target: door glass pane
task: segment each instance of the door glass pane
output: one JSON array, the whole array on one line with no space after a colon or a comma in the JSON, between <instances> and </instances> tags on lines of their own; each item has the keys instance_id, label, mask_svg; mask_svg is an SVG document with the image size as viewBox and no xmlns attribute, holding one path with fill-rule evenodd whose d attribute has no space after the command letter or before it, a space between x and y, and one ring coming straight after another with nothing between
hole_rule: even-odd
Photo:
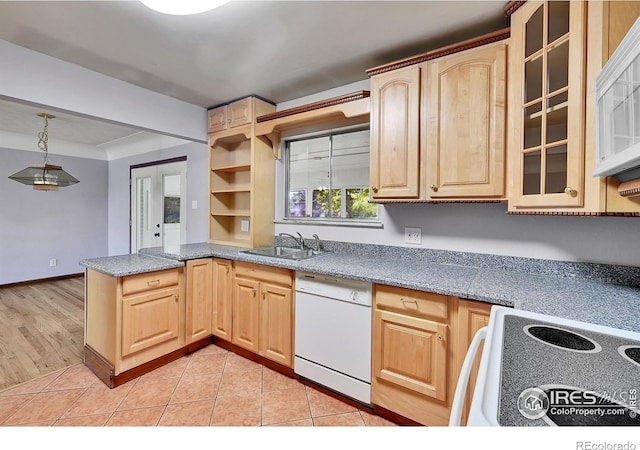
<instances>
[{"instance_id":1,"label":"door glass pane","mask_svg":"<svg viewBox=\"0 0 640 450\"><path fill-rule=\"evenodd\" d=\"M143 248L152 246L153 242L153 232L151 222L152 221L151 216L152 212L151 203L151 177L142 177L136 179L136 221L137 239L136 243L138 248Z\"/></svg>"},{"instance_id":2,"label":"door glass pane","mask_svg":"<svg viewBox=\"0 0 640 450\"><path fill-rule=\"evenodd\" d=\"M559 105L567 102L568 100L568 91L564 91L564 92L558 94L553 96L553 97L548 98L547 102L548 108L552 108Z\"/></svg>"},{"instance_id":3,"label":"door glass pane","mask_svg":"<svg viewBox=\"0 0 640 450\"><path fill-rule=\"evenodd\" d=\"M525 108L524 127L524 148L526 149L536 147L541 145L542 121L542 103L540 102Z\"/></svg>"},{"instance_id":4,"label":"door glass pane","mask_svg":"<svg viewBox=\"0 0 640 450\"><path fill-rule=\"evenodd\" d=\"M543 6L540 6L526 24L525 35L525 58L531 55L542 48L543 42Z\"/></svg>"},{"instance_id":5,"label":"door glass pane","mask_svg":"<svg viewBox=\"0 0 640 450\"><path fill-rule=\"evenodd\" d=\"M568 72L569 50L569 42L568 40L548 51L548 59L547 78L548 80L547 93L551 93L557 90L568 86Z\"/></svg>"},{"instance_id":6,"label":"door glass pane","mask_svg":"<svg viewBox=\"0 0 640 450\"><path fill-rule=\"evenodd\" d=\"M542 95L542 77L543 73L542 64L542 55L525 63L525 104L541 97Z\"/></svg>"},{"instance_id":7,"label":"door glass pane","mask_svg":"<svg viewBox=\"0 0 640 450\"><path fill-rule=\"evenodd\" d=\"M546 132L546 138L545 142L548 144L562 140L567 139L567 113L568 109L566 105L563 107L556 107L557 109L549 111L546 116L547 123Z\"/></svg>"},{"instance_id":8,"label":"door glass pane","mask_svg":"<svg viewBox=\"0 0 640 450\"><path fill-rule=\"evenodd\" d=\"M549 148L546 151L545 191L546 194L555 193L562 193L567 186L567 146L565 145Z\"/></svg>"},{"instance_id":9,"label":"door glass pane","mask_svg":"<svg viewBox=\"0 0 640 450\"><path fill-rule=\"evenodd\" d=\"M526 195L540 194L541 176L541 150L524 154L523 194Z\"/></svg>"},{"instance_id":10,"label":"door glass pane","mask_svg":"<svg viewBox=\"0 0 640 450\"><path fill-rule=\"evenodd\" d=\"M181 214L180 216L181 177L178 173L173 175L163 175L163 246L181 245L180 232Z\"/></svg>"},{"instance_id":11,"label":"door glass pane","mask_svg":"<svg viewBox=\"0 0 640 450\"><path fill-rule=\"evenodd\" d=\"M548 4L548 43L552 42L569 32L569 1L550 1Z\"/></svg>"}]
</instances>

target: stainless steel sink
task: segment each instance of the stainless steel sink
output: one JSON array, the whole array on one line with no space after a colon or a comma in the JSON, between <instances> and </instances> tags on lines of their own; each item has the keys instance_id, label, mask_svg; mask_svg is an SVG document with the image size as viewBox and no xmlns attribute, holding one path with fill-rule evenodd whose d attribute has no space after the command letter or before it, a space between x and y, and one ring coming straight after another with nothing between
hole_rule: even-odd
<instances>
[{"instance_id":1,"label":"stainless steel sink","mask_svg":"<svg viewBox=\"0 0 640 450\"><path fill-rule=\"evenodd\" d=\"M269 247L258 248L241 251L240 252L254 255L298 260L310 258L321 254L324 252L311 249L303 249L286 247L276 246Z\"/></svg>"}]
</instances>

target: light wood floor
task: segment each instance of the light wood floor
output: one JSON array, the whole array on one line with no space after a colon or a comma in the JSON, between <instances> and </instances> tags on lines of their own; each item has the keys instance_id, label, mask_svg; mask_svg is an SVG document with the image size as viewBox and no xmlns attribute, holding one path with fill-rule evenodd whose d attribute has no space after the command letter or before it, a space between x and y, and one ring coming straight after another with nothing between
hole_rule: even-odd
<instances>
[{"instance_id":1,"label":"light wood floor","mask_svg":"<svg viewBox=\"0 0 640 450\"><path fill-rule=\"evenodd\" d=\"M84 277L80 276L61 280L39 282L0 288L0 390L78 363L82 362L84 325Z\"/></svg>"}]
</instances>

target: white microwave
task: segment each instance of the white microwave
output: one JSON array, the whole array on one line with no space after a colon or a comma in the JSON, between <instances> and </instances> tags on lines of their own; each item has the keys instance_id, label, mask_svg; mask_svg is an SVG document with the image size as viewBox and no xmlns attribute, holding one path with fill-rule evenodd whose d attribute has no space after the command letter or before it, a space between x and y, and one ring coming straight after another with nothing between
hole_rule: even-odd
<instances>
[{"instance_id":1,"label":"white microwave","mask_svg":"<svg viewBox=\"0 0 640 450\"><path fill-rule=\"evenodd\" d=\"M593 177L615 176L622 182L640 178L640 18L638 18L600 73L596 81L596 99L597 103L596 114L596 153L597 159Z\"/></svg>"}]
</instances>

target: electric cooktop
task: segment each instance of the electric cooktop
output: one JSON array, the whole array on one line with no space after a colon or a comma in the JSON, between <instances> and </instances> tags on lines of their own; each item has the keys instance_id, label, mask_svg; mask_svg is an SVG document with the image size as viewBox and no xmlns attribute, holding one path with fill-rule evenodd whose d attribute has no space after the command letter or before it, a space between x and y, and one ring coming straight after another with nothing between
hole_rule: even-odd
<instances>
[{"instance_id":1,"label":"electric cooktop","mask_svg":"<svg viewBox=\"0 0 640 450\"><path fill-rule=\"evenodd\" d=\"M506 312L503 321L498 413L498 424L504 426L640 426L640 340L632 340L625 336L602 332L606 327L592 326L586 323L563 320L539 320L546 316L530 314L523 316Z\"/></svg>"}]
</instances>

